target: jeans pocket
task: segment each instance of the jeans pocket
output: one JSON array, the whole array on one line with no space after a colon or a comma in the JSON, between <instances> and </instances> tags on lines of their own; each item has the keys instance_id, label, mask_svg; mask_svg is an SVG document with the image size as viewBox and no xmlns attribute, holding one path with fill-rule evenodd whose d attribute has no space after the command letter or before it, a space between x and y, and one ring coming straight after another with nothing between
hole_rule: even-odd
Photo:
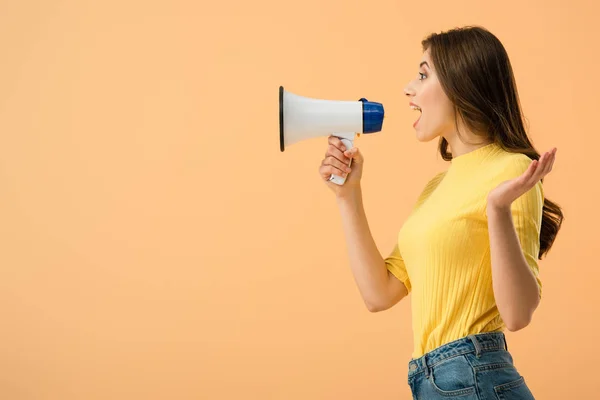
<instances>
[{"instance_id":1,"label":"jeans pocket","mask_svg":"<svg viewBox=\"0 0 600 400\"><path fill-rule=\"evenodd\" d=\"M446 397L453 397L466 396L475 394L476 389L475 384L475 377L473 369L471 365L464 356L457 356L433 366L430 371L429 380L434 390L440 395Z\"/></svg>"},{"instance_id":2,"label":"jeans pocket","mask_svg":"<svg viewBox=\"0 0 600 400\"><path fill-rule=\"evenodd\" d=\"M534 400L533 395L526 384L524 379L521 375L521 377L513 381L503 384L495 386L494 390L498 399L499 400Z\"/></svg>"}]
</instances>

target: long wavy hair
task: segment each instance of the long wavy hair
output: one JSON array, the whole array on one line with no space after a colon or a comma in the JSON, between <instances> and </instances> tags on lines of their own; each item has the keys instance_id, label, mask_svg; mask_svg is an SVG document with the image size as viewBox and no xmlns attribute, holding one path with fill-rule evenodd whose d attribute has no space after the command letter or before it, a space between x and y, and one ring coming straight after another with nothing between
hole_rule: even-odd
<instances>
[{"instance_id":1,"label":"long wavy hair","mask_svg":"<svg viewBox=\"0 0 600 400\"><path fill-rule=\"evenodd\" d=\"M456 118L455 125L459 136L458 123L458 116L471 131L497 144L506 151L525 154L532 160L538 160L540 155L533 146L526 132L516 85L511 64L507 52L498 38L484 28L477 26L466 26L427 36L422 42L423 51L429 51L443 90L454 105ZM544 202L540 240L539 260L550 249L562 224L564 217L560 206L546 198ZM442 136L438 146L442 158L449 162L453 155L448 150L448 142Z\"/></svg>"}]
</instances>

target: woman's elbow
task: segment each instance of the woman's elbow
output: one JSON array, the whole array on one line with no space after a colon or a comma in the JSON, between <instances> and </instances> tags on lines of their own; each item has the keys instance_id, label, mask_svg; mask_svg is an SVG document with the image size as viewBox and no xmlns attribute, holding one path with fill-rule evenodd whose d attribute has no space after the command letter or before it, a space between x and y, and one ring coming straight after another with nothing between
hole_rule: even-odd
<instances>
[{"instance_id":1,"label":"woman's elbow","mask_svg":"<svg viewBox=\"0 0 600 400\"><path fill-rule=\"evenodd\" d=\"M365 306L366 305L368 311L372 313L380 312L388 309L390 307L389 306L379 303L371 303L365 302Z\"/></svg>"},{"instance_id":2,"label":"woman's elbow","mask_svg":"<svg viewBox=\"0 0 600 400\"><path fill-rule=\"evenodd\" d=\"M514 332L518 331L526 327L530 322L531 321L522 320L518 320L505 322L506 327L509 331Z\"/></svg>"},{"instance_id":3,"label":"woman's elbow","mask_svg":"<svg viewBox=\"0 0 600 400\"><path fill-rule=\"evenodd\" d=\"M532 311L511 317L504 320L506 326L509 331L514 332L518 331L528 326L531 322L533 315L533 309Z\"/></svg>"},{"instance_id":4,"label":"woman's elbow","mask_svg":"<svg viewBox=\"0 0 600 400\"><path fill-rule=\"evenodd\" d=\"M505 312L502 316L502 318L507 329L512 332L520 330L528 326L531 322L533 318L533 315L540 303L539 291L533 300L529 302L524 301L517 305L514 305Z\"/></svg>"},{"instance_id":5,"label":"woman's elbow","mask_svg":"<svg viewBox=\"0 0 600 400\"><path fill-rule=\"evenodd\" d=\"M374 313L384 311L389 309L395 305L399 300L391 299L393 300L385 299L379 299L378 301L372 302L366 302L365 300L365 304L369 312Z\"/></svg>"},{"instance_id":6,"label":"woman's elbow","mask_svg":"<svg viewBox=\"0 0 600 400\"><path fill-rule=\"evenodd\" d=\"M397 296L399 297L394 297L390 299L382 299L377 302L364 302L369 312L374 313L384 311L389 309L396 305L401 300L406 296Z\"/></svg>"}]
</instances>

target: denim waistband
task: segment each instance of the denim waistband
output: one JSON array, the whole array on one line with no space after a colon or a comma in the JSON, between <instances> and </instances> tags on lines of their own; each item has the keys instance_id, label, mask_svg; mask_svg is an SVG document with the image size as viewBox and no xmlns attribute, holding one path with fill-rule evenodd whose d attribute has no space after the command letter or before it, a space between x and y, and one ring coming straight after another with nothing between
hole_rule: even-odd
<instances>
[{"instance_id":1,"label":"denim waistband","mask_svg":"<svg viewBox=\"0 0 600 400\"><path fill-rule=\"evenodd\" d=\"M508 350L504 332L491 332L485 333L470 335L460 339L450 342L431 351L416 359L409 361L409 377L424 371L428 374L430 368L443 360L460 355L470 353L474 353L478 356L483 352L503 350Z\"/></svg>"}]
</instances>

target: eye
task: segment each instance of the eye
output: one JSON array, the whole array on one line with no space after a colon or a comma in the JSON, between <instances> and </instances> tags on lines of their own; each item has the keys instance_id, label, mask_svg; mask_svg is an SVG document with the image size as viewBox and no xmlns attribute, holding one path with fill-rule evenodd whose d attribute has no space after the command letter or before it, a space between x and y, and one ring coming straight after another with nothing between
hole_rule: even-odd
<instances>
[{"instance_id":1,"label":"eye","mask_svg":"<svg viewBox=\"0 0 600 400\"><path fill-rule=\"evenodd\" d=\"M422 73L419 72L418 75L419 73L419 80L422 80L426 78L426 75Z\"/></svg>"}]
</instances>

